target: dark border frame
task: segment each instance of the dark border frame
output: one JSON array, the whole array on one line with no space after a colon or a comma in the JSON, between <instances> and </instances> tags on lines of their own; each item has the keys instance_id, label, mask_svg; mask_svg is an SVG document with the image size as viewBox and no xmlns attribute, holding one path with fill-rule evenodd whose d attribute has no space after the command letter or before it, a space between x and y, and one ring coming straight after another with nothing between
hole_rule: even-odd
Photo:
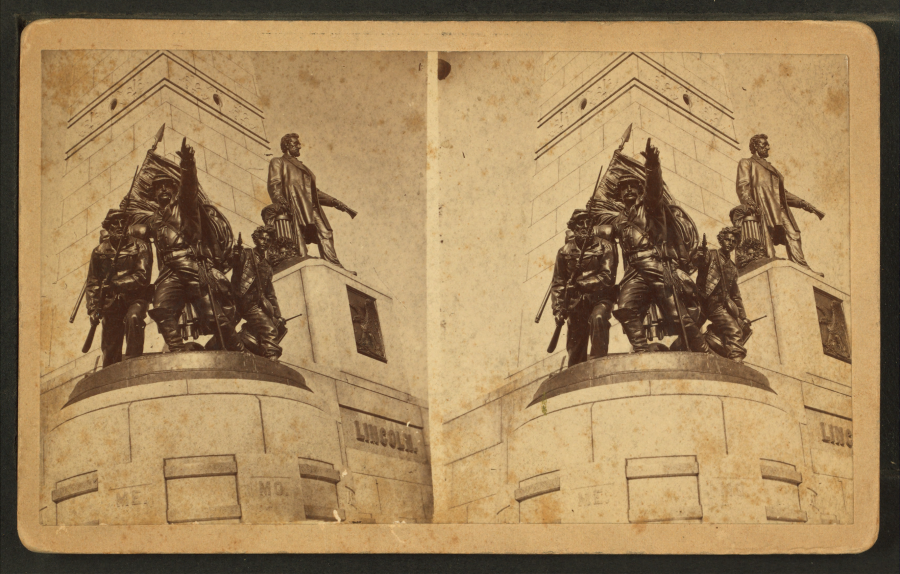
<instances>
[{"instance_id":1,"label":"dark border frame","mask_svg":"<svg viewBox=\"0 0 900 574\"><path fill-rule=\"evenodd\" d=\"M19 572L209 572L279 572L313 568L317 571L393 572L541 572L606 570L613 572L755 572L772 570L816 573L857 571L886 572L900 569L900 538L898 534L898 461L898 388L900 353L898 346L898 237L898 123L898 39L900 35L900 16L895 0L800 0L788 3L777 0L687 0L680 2L661 0L607 0L601 4L572 0L550 3L543 0L500 0L478 3L468 0L337 0L321 4L301 4L294 0L269 0L263 4L226 0L207 5L161 0L99 0L89 3L60 0L6 0L0 9L0 69L3 75L0 84L0 166L0 246L0 296L3 302L0 311L0 409L0 460L2 512L0 559L4 570ZM881 70L881 238L881 328L882 346L880 535L873 548L859 555L725 556L529 556L355 555L206 555L108 556L35 554L23 548L16 531L17 364L18 238L18 89L19 39L24 26L35 20L60 17L319 20L719 20L855 20L870 26L878 38Z\"/></svg>"}]
</instances>

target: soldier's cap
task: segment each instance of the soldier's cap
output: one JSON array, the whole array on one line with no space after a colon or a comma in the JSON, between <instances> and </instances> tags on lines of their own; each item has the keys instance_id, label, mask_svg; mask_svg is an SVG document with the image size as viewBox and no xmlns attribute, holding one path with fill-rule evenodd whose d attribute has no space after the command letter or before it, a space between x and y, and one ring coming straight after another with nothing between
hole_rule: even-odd
<instances>
[{"instance_id":1,"label":"soldier's cap","mask_svg":"<svg viewBox=\"0 0 900 574\"><path fill-rule=\"evenodd\" d=\"M177 180L172 176L166 173L158 173L154 175L151 181L151 187L154 188L160 185L165 182L170 182L177 185Z\"/></svg>"},{"instance_id":2,"label":"soldier's cap","mask_svg":"<svg viewBox=\"0 0 900 574\"><path fill-rule=\"evenodd\" d=\"M107 214L101 225L102 225L103 229L108 230L113 221L120 219L128 218L128 214L124 211L120 209L110 209Z\"/></svg>"},{"instance_id":3,"label":"soldier's cap","mask_svg":"<svg viewBox=\"0 0 900 574\"><path fill-rule=\"evenodd\" d=\"M633 174L629 173L624 173L619 176L616 186L618 189L622 188L625 184L630 183L635 183L639 186L643 186L643 181L637 176Z\"/></svg>"},{"instance_id":4,"label":"soldier's cap","mask_svg":"<svg viewBox=\"0 0 900 574\"><path fill-rule=\"evenodd\" d=\"M584 220L589 218L590 214L588 210L582 209L575 209L572 214L566 226L570 229L574 229L575 225Z\"/></svg>"}]
</instances>

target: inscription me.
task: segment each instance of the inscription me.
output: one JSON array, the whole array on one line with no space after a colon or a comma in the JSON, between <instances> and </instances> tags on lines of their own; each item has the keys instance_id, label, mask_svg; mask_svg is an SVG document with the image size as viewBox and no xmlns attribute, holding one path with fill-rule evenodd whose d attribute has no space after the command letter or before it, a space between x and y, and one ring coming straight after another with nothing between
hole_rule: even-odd
<instances>
[{"instance_id":1,"label":"inscription me.","mask_svg":"<svg viewBox=\"0 0 900 574\"><path fill-rule=\"evenodd\" d=\"M117 507L122 507L144 505L148 504L142 490L138 488L132 488L128 489L123 489L115 494L116 504Z\"/></svg>"},{"instance_id":2,"label":"inscription me.","mask_svg":"<svg viewBox=\"0 0 900 574\"><path fill-rule=\"evenodd\" d=\"M578 499L577 503L579 507L593 506L607 503L609 501L603 496L603 492L599 489L594 489L590 490L584 491L578 493Z\"/></svg>"},{"instance_id":3,"label":"inscription me.","mask_svg":"<svg viewBox=\"0 0 900 574\"><path fill-rule=\"evenodd\" d=\"M354 421L356 432L356 437L358 441L393 449L400 451L407 451L413 453L418 453L418 447L415 446L411 433L404 433L372 424L362 423L358 421Z\"/></svg>"},{"instance_id":4,"label":"inscription me.","mask_svg":"<svg viewBox=\"0 0 900 574\"><path fill-rule=\"evenodd\" d=\"M852 430L839 427L820 422L820 424L822 435L822 442L828 443L837 446L845 446L852 449L853 443L853 437Z\"/></svg>"}]
</instances>

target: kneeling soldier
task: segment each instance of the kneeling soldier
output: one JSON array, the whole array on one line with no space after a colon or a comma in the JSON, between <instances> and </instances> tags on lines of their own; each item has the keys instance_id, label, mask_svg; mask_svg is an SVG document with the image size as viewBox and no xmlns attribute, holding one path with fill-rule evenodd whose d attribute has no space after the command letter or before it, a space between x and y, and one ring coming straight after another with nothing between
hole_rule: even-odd
<instances>
[{"instance_id":1,"label":"kneeling soldier","mask_svg":"<svg viewBox=\"0 0 900 574\"><path fill-rule=\"evenodd\" d=\"M276 362L283 351L277 343L279 339L279 332L285 328L272 280L273 274L271 267L266 259L266 252L270 242L276 235L273 227L259 227L251 234L256 248L243 248L236 254L232 278L232 284L239 314L246 322L243 330L252 334L256 340L256 345L245 339L244 343L248 349Z\"/></svg>"},{"instance_id":2,"label":"kneeling soldier","mask_svg":"<svg viewBox=\"0 0 900 574\"><path fill-rule=\"evenodd\" d=\"M729 256L740 240L740 229L732 227L726 227L721 230L716 238L721 246L719 250L708 250L703 244L694 257L693 262L698 269L696 284L701 303L701 310L711 324L707 330L706 339L711 349L723 356L741 363L747 353L743 345L750 333L750 323L747 319L737 281L739 272Z\"/></svg>"},{"instance_id":3,"label":"kneeling soldier","mask_svg":"<svg viewBox=\"0 0 900 574\"><path fill-rule=\"evenodd\" d=\"M123 338L127 343L125 358L131 358L143 355L145 319L152 294L150 279L152 268L152 257L149 245L144 241L128 235L127 215L123 210L110 209L102 225L108 234L92 252L89 268L86 292L88 313L93 323L102 322L102 334L101 345L104 368L122 360ZM120 254L116 260L117 248Z\"/></svg>"},{"instance_id":4,"label":"kneeling soldier","mask_svg":"<svg viewBox=\"0 0 900 574\"><path fill-rule=\"evenodd\" d=\"M617 255L614 245L596 233L587 210L576 209L567 225L573 233L572 237L558 252L551 288L553 311L558 325L567 320L567 340L568 366L608 355L608 348L611 311L615 300L615 280L617 264ZM589 339L591 344L590 354L587 349Z\"/></svg>"}]
</instances>

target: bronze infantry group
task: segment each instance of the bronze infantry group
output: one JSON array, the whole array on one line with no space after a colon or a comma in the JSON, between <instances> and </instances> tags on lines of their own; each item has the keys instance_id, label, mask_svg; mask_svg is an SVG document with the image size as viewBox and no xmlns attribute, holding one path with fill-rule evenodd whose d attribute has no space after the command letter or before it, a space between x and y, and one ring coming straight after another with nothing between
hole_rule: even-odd
<instances>
[{"instance_id":1,"label":"bronze infantry group","mask_svg":"<svg viewBox=\"0 0 900 574\"><path fill-rule=\"evenodd\" d=\"M229 222L204 194L199 183L193 149L183 140L176 162L154 153L166 126L162 126L118 209L110 209L102 225L100 243L92 252L84 289L91 326L83 351L89 352L97 326L102 326L101 346L103 367L143 354L146 316L154 320L168 352L222 350L253 353L277 362L283 351L279 344L287 332L273 284L274 272L309 257L309 244L317 244L320 258L343 270L335 248L333 231L323 208L331 207L355 217L357 212L319 188L314 173L298 158L302 147L298 134L286 134L280 141L282 156L270 160L267 189L272 202L260 213L264 224L251 233L254 247L243 247L241 236L235 239ZM536 322L550 299L556 327L547 352L554 352L563 326L567 326L566 346L569 366L608 355L612 317L617 319L634 352L685 351L717 354L740 363L747 354L745 345L752 332L738 286L739 268L775 257L775 245L785 245L789 260L808 269L801 245L799 229L790 208L798 207L824 218L824 213L785 189L783 176L768 162L769 140L763 133L750 138L752 157L739 161L735 188L741 204L730 211L732 225L717 233L718 249L709 249L689 215L672 198L663 179L658 149L647 139L642 161L621 153L632 132L630 125L604 174L602 169L585 209L576 209L569 220L565 243L558 253L551 283ZM159 275L151 284L154 252ZM210 336L202 347L196 340L202 335ZM617 284L621 252L623 274ZM75 319L81 296L69 321Z\"/></svg>"},{"instance_id":2,"label":"bronze infantry group","mask_svg":"<svg viewBox=\"0 0 900 574\"><path fill-rule=\"evenodd\" d=\"M143 355L146 316L154 320L168 352L222 350L253 353L277 362L283 351L279 344L287 332L273 284L274 268L288 260L288 265L309 257L308 244L317 243L321 258L342 269L334 249L333 231L321 207L331 206L355 216L357 212L318 189L312 172L297 158L301 146L297 134L287 134L280 143L285 156L270 161L268 189L273 203L262 210L263 224L252 233L253 247L243 247L240 235L235 241L230 223L202 192L192 149L183 139L177 163L154 152L166 129L162 126L118 209L111 209L102 223L100 242L91 255L85 287L69 322L73 321L84 297L91 327L82 352L90 351L97 326L102 326L101 347L103 368L116 363L125 360ZM154 252L159 274L151 284ZM210 335L205 345L195 342L201 335Z\"/></svg>"},{"instance_id":3,"label":"bronze infantry group","mask_svg":"<svg viewBox=\"0 0 900 574\"><path fill-rule=\"evenodd\" d=\"M568 366L608 355L610 316L617 318L634 352L677 351L713 353L740 363L747 355L745 344L752 333L738 285L739 267L775 258L775 244L785 244L789 260L808 269L800 244L800 232L789 207L798 207L824 218L823 212L785 190L783 177L767 160L769 148L767 135L754 136L749 143L753 157L739 161L735 188L741 204L730 212L733 226L723 228L717 235L719 249L709 249L705 235L701 239L690 216L672 200L662 176L658 150L648 139L640 161L621 153L632 132L629 125L604 175L602 169L586 209L576 209L568 222L565 245L558 251L551 284L535 322L539 321L549 298L557 326L547 351L554 353L563 324L567 326ZM622 279L616 284L620 251L624 266ZM730 254L737 251L737 264ZM662 342L668 336L670 345Z\"/></svg>"}]
</instances>

